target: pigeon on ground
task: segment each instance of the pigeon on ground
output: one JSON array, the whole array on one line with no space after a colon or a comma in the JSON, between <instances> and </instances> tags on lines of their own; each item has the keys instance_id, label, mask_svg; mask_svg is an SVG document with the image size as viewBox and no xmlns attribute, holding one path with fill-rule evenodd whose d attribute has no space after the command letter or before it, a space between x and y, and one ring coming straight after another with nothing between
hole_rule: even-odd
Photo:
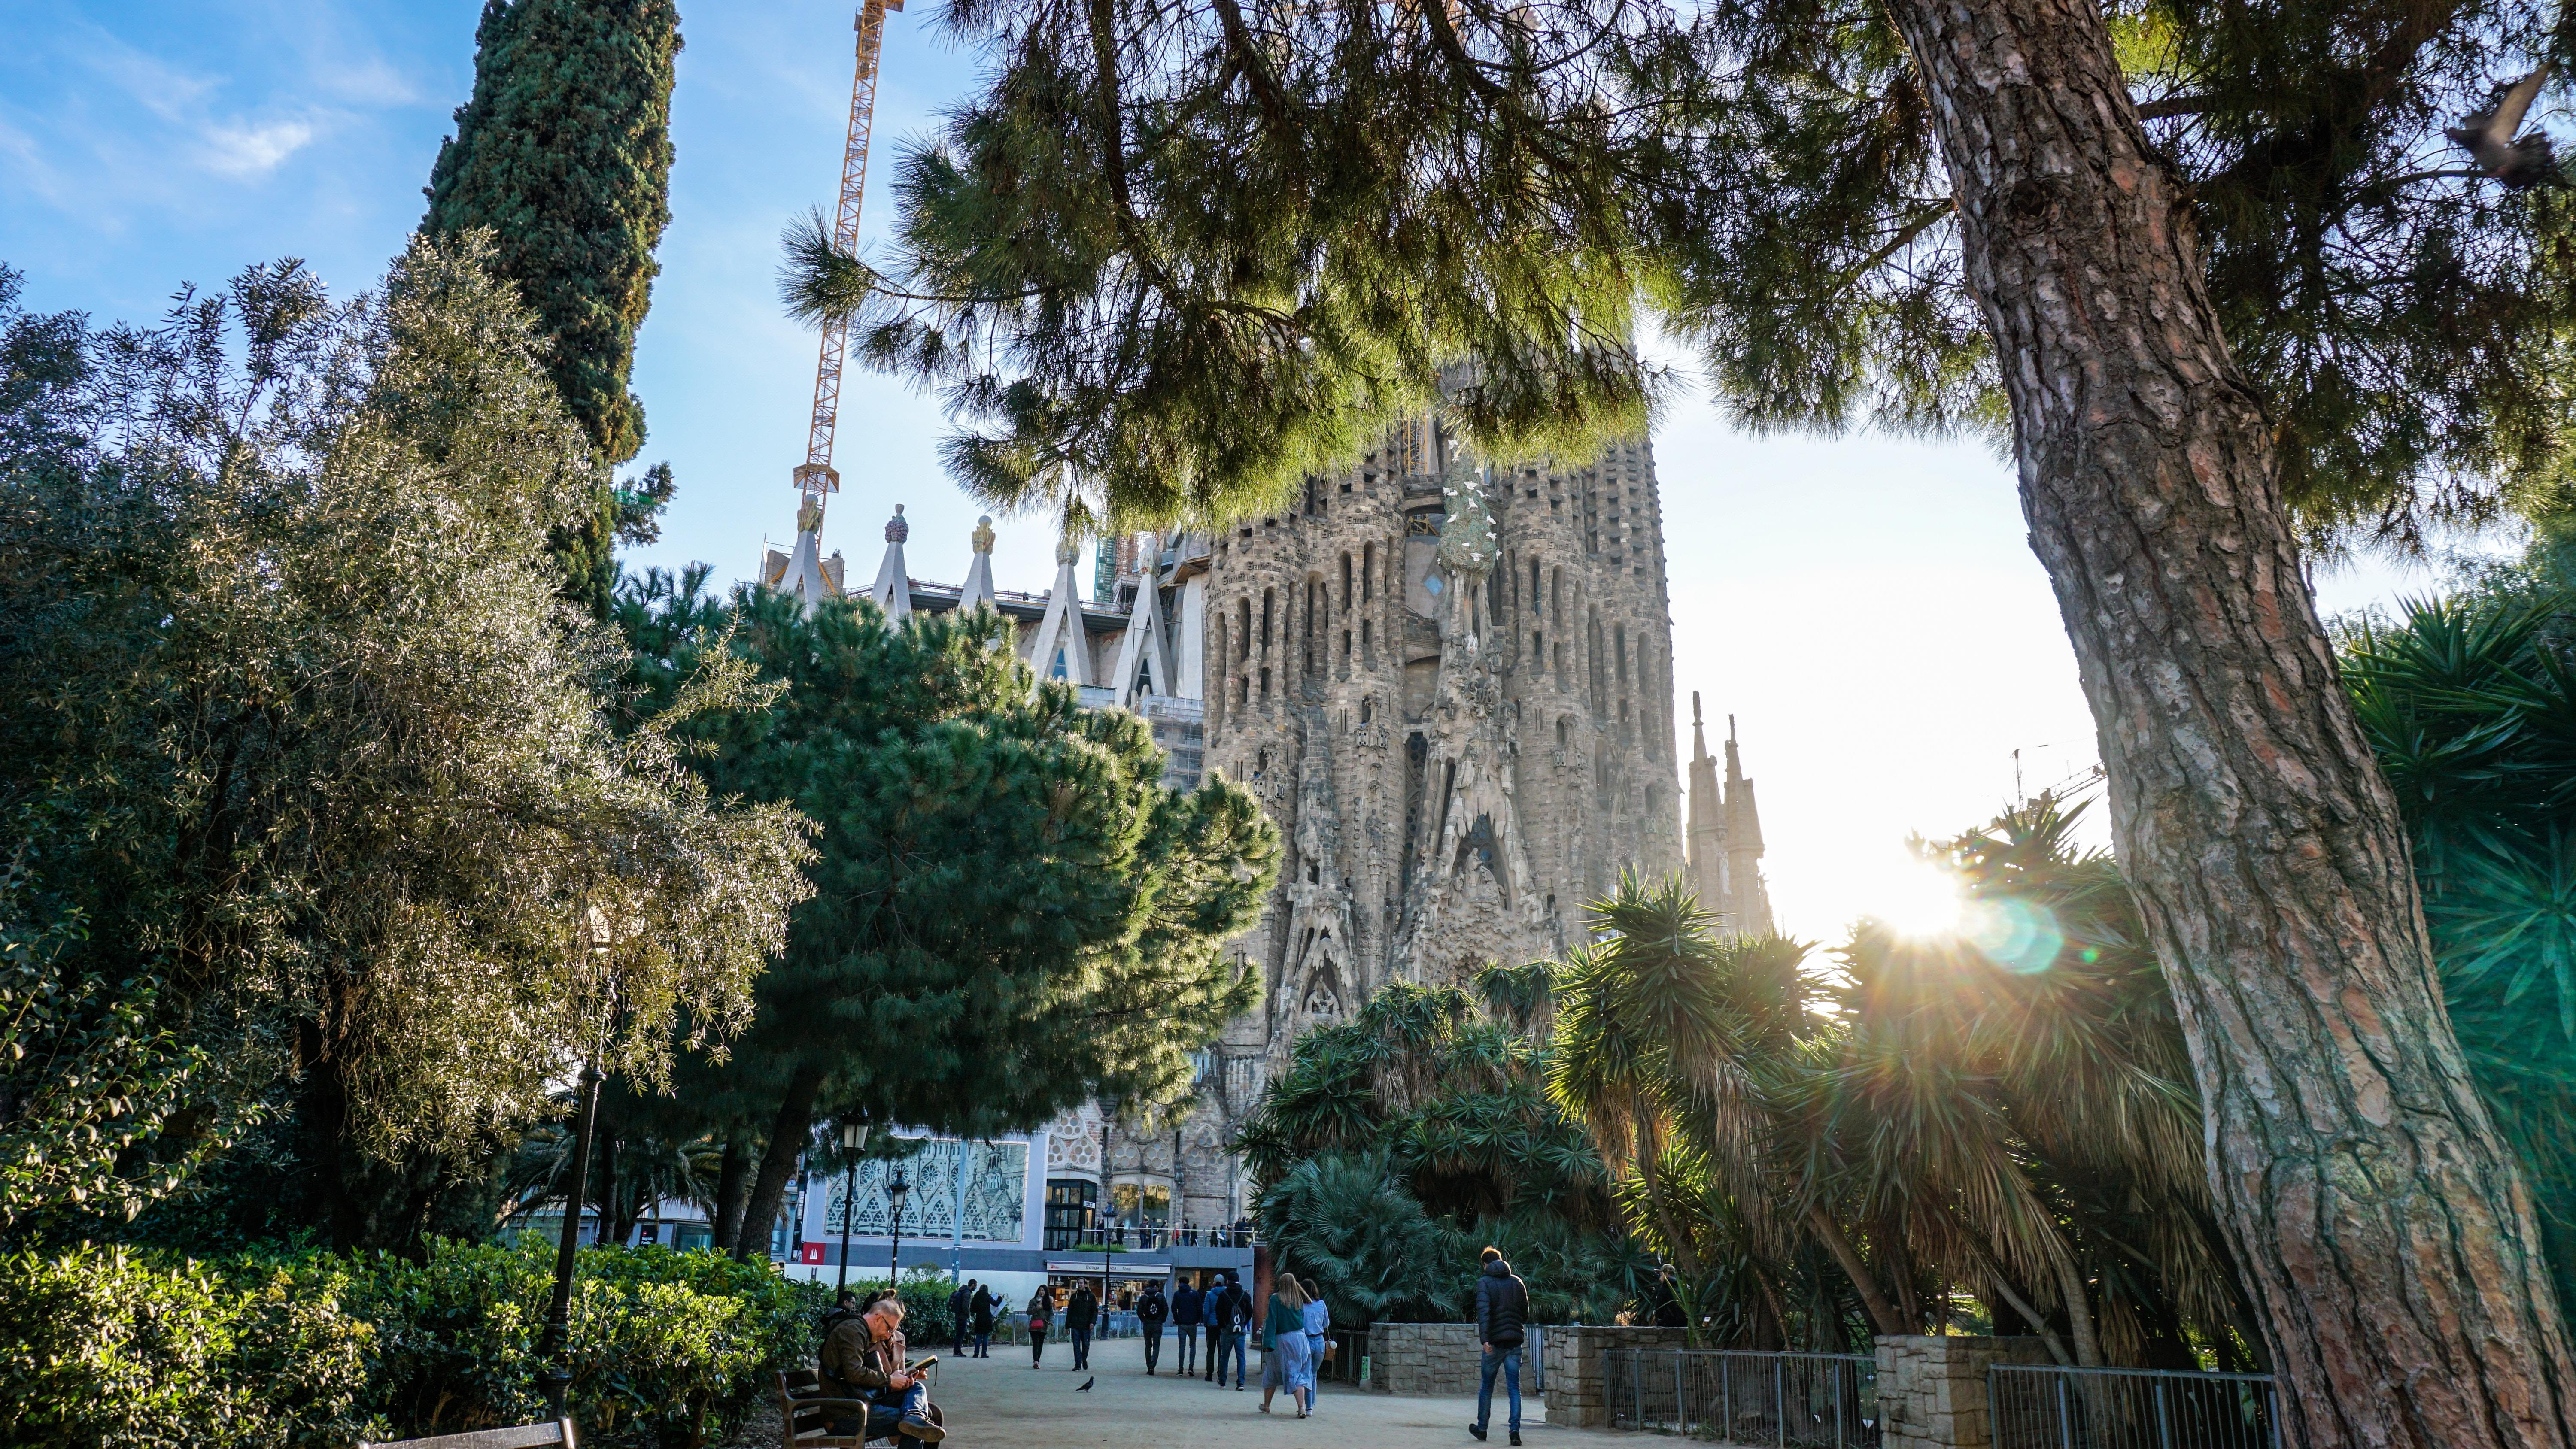
<instances>
[{"instance_id":1,"label":"pigeon on ground","mask_svg":"<svg viewBox=\"0 0 2576 1449\"><path fill-rule=\"evenodd\" d=\"M2512 189L2526 189L2547 180L2555 171L2551 140L2538 130L2517 139L2515 135L2554 65L2546 63L2523 78L2500 90L2488 110L2464 117L2460 126L2445 128L2446 137L2469 152L2480 171Z\"/></svg>"},{"instance_id":2,"label":"pigeon on ground","mask_svg":"<svg viewBox=\"0 0 2576 1449\"><path fill-rule=\"evenodd\" d=\"M1096 1377L1087 1377L1085 1381L1082 1385L1077 1386L1076 1392L1085 1392L1091 1390L1096 1381Z\"/></svg>"}]
</instances>

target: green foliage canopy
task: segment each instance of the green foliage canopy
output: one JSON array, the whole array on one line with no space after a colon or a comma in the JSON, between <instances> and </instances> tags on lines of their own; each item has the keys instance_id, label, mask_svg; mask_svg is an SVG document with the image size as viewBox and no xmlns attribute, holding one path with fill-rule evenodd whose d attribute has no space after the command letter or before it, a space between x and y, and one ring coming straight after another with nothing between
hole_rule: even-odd
<instances>
[{"instance_id":1,"label":"green foliage canopy","mask_svg":"<svg viewBox=\"0 0 2576 1449\"><path fill-rule=\"evenodd\" d=\"M473 240L415 244L378 293L335 305L296 263L253 268L220 294L186 294L159 327L100 329L0 308L10 390L0 440L0 671L24 685L0 702L0 812L17 843L26 919L86 927L47 956L67 985L95 977L155 1001L153 1026L213 1052L218 1069L158 1131L128 1144L125 1173L185 1157L291 1076L305 1169L285 1182L303 1219L348 1244L398 1239L409 1225L375 1220L346 1191L371 1155L457 1143L532 1113L575 1052L650 1082L665 1074L677 1014L705 1041L748 1017L751 979L784 939L790 906L804 896L802 825L785 805L720 802L682 765L673 729L692 712L743 703L754 685L723 653L671 692L668 709L614 728L601 699L624 659L611 632L565 612L540 540L590 495L598 465L543 373L543 343ZM605 955L577 949L575 921L595 908L617 927Z\"/></svg>"},{"instance_id":2,"label":"green foliage canopy","mask_svg":"<svg viewBox=\"0 0 2576 1449\"><path fill-rule=\"evenodd\" d=\"M1469 0L1424 7L1250 6L1231 0L1034 7L965 0L944 21L991 62L986 85L895 170L902 221L875 265L835 254L817 226L790 233L787 293L793 312L857 317L869 361L942 387L966 427L949 446L953 473L1004 507L1043 493L1152 517L1238 515L1358 456L1394 412L1430 402L1442 367L1473 360L1477 374L1446 401L1478 445L1497 456L1581 455L1602 432L1639 429L1656 384L1634 343L1645 320L1698 347L1739 422L1757 427L2001 428L2000 382L1983 318L1967 291L1930 98L1887 11L1851 0L1713 0L1686 6L1607 0ZM2509 191L2468 171L2438 129L2570 42L2555 8L2526 3L2205 6L2178 0L2126 0L2108 12L2155 147L2190 187L2212 301L2277 419L2283 485L2319 539L2354 527L2409 538L2425 517L2466 517L2555 490L2569 421L2570 209L2564 190Z\"/></svg>"},{"instance_id":3,"label":"green foliage canopy","mask_svg":"<svg viewBox=\"0 0 2576 1449\"><path fill-rule=\"evenodd\" d=\"M867 602L803 611L794 599L762 589L711 598L698 572L646 575L621 592L617 620L634 645L642 701L651 709L714 652L741 660L782 691L768 707L707 716L688 736L706 780L722 794L791 803L817 823L814 897L798 910L783 959L757 984L758 1018L736 1045L715 1097L766 1101L767 1159L750 1220L762 1225L817 1114L975 1135L1025 1125L1097 1094L1141 1107L1177 1098L1191 1081L1189 1054L1257 1000L1258 978L1222 959L1219 947L1253 920L1276 871L1277 831L1246 791L1217 777L1188 794L1162 788L1163 757L1143 721L1124 711L1084 711L1064 685L1037 686L1026 666L994 644L995 618L918 614L895 629Z\"/></svg>"}]
</instances>

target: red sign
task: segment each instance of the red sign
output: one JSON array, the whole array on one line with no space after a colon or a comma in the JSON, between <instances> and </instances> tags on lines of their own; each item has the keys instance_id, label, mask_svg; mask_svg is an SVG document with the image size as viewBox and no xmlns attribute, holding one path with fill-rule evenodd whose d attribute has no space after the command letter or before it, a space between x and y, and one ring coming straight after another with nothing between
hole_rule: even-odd
<instances>
[{"instance_id":1,"label":"red sign","mask_svg":"<svg viewBox=\"0 0 2576 1449\"><path fill-rule=\"evenodd\" d=\"M818 1241L800 1243L798 1261L803 1264L816 1265L823 1263L825 1245Z\"/></svg>"}]
</instances>

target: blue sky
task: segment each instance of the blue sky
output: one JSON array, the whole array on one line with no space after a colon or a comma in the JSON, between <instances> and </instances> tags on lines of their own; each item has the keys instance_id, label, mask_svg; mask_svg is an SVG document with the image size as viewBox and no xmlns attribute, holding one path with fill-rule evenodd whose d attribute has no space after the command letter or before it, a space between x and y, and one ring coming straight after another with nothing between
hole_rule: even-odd
<instances>
[{"instance_id":1,"label":"blue sky","mask_svg":"<svg viewBox=\"0 0 2576 1449\"><path fill-rule=\"evenodd\" d=\"M1981 442L1746 437L1700 396L1674 406L1654 440L1665 505L1681 713L1697 688L1716 722L1732 711L1761 792L1774 894L1787 929L1826 939L1901 884L1894 862L1908 832L1949 833L1983 820L2012 792L2015 748L2034 788L2093 761L2093 733L2046 580L2028 551L2009 472ZM470 84L476 0L0 3L0 260L24 272L29 306L135 319L158 313L178 283L216 284L250 262L298 255L342 294L370 285L419 219L430 162ZM728 579L748 573L766 537L789 532L815 344L775 304L778 231L835 188L851 66L850 8L804 0L682 1L673 215L634 380L651 432L639 463L669 460L681 486L661 543L637 561L672 566L703 558ZM886 378L854 375L845 391L838 461L846 483L831 529L862 577L873 573L879 525L896 501L907 505L916 575L959 577L976 511L941 477L934 450L945 425L937 404ZM972 58L942 46L928 20L934 0L888 22L872 176L973 80ZM2329 611L2431 588L2430 574L2373 562L2320 580ZM1043 524L1004 518L995 569L1002 587L1044 589L1053 573Z\"/></svg>"}]
</instances>

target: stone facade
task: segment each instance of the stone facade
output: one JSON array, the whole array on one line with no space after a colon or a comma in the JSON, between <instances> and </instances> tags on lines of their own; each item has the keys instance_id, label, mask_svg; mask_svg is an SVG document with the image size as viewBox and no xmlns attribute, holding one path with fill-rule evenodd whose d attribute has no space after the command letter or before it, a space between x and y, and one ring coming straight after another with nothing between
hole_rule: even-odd
<instances>
[{"instance_id":1,"label":"stone facade","mask_svg":"<svg viewBox=\"0 0 2576 1449\"><path fill-rule=\"evenodd\" d=\"M1385 447L1345 473L1312 481L1292 511L1242 521L1211 540L1203 644L1207 763L1256 791L1286 839L1280 885L1258 925L1228 948L1263 978L1264 1006L1228 1030L1203 1093L1207 1129L1190 1134L1189 1175L1213 1183L1225 1174L1222 1143L1305 1030L1343 1019L1388 981L1464 985L1482 965L1554 957L1582 936L1581 907L1631 866L1656 874L1683 866L1664 550L1651 450L1644 441L1612 447L1591 467L1480 467L1426 418L1396 429Z\"/></svg>"},{"instance_id":2,"label":"stone facade","mask_svg":"<svg viewBox=\"0 0 2576 1449\"><path fill-rule=\"evenodd\" d=\"M1881 1449L1990 1449L1993 1441L1987 1370L1994 1363L2049 1363L2043 1340L2034 1337L1884 1336L1876 1339L1877 1397L1882 1427Z\"/></svg>"},{"instance_id":3,"label":"stone facade","mask_svg":"<svg viewBox=\"0 0 2576 1449\"><path fill-rule=\"evenodd\" d=\"M1210 533L1102 539L1087 601L1078 587L1074 547L1059 548L1056 586L1040 596L993 588L990 527L978 526L964 586L910 579L899 508L870 595L891 613L991 605L1039 676L1081 686L1087 704L1137 709L1174 754L1169 782L1186 787L1214 767L1258 794L1285 838L1280 882L1257 925L1226 949L1261 975L1266 995L1202 1061L1195 1102L1179 1123L1113 1133L1107 1160L1049 1165L1092 1183L1152 1185L1176 1199L1172 1222L1205 1228L1249 1215L1248 1185L1225 1143L1305 1030L1343 1019L1388 981L1466 985L1480 967L1554 957L1583 937L1582 907L1632 866L1652 876L1685 868L1665 557L1652 452L1645 440L1611 446L1589 466L1488 465L1466 454L1429 416L1392 428L1384 446L1347 471L1311 480L1293 508ZM1768 928L1751 792L1729 739L1723 795L1695 730L1692 866L1716 886L1707 903L1740 929ZM794 549L765 555L762 578L809 597L841 594L842 560L822 554L820 498L809 498ZM1097 1126L1067 1120L1058 1141Z\"/></svg>"},{"instance_id":4,"label":"stone facade","mask_svg":"<svg viewBox=\"0 0 2576 1449\"><path fill-rule=\"evenodd\" d=\"M1467 1323L1372 1323L1368 1332L1368 1388L1374 1392L1407 1395L1448 1396L1474 1395L1478 1389L1481 1358L1474 1324Z\"/></svg>"}]
</instances>

